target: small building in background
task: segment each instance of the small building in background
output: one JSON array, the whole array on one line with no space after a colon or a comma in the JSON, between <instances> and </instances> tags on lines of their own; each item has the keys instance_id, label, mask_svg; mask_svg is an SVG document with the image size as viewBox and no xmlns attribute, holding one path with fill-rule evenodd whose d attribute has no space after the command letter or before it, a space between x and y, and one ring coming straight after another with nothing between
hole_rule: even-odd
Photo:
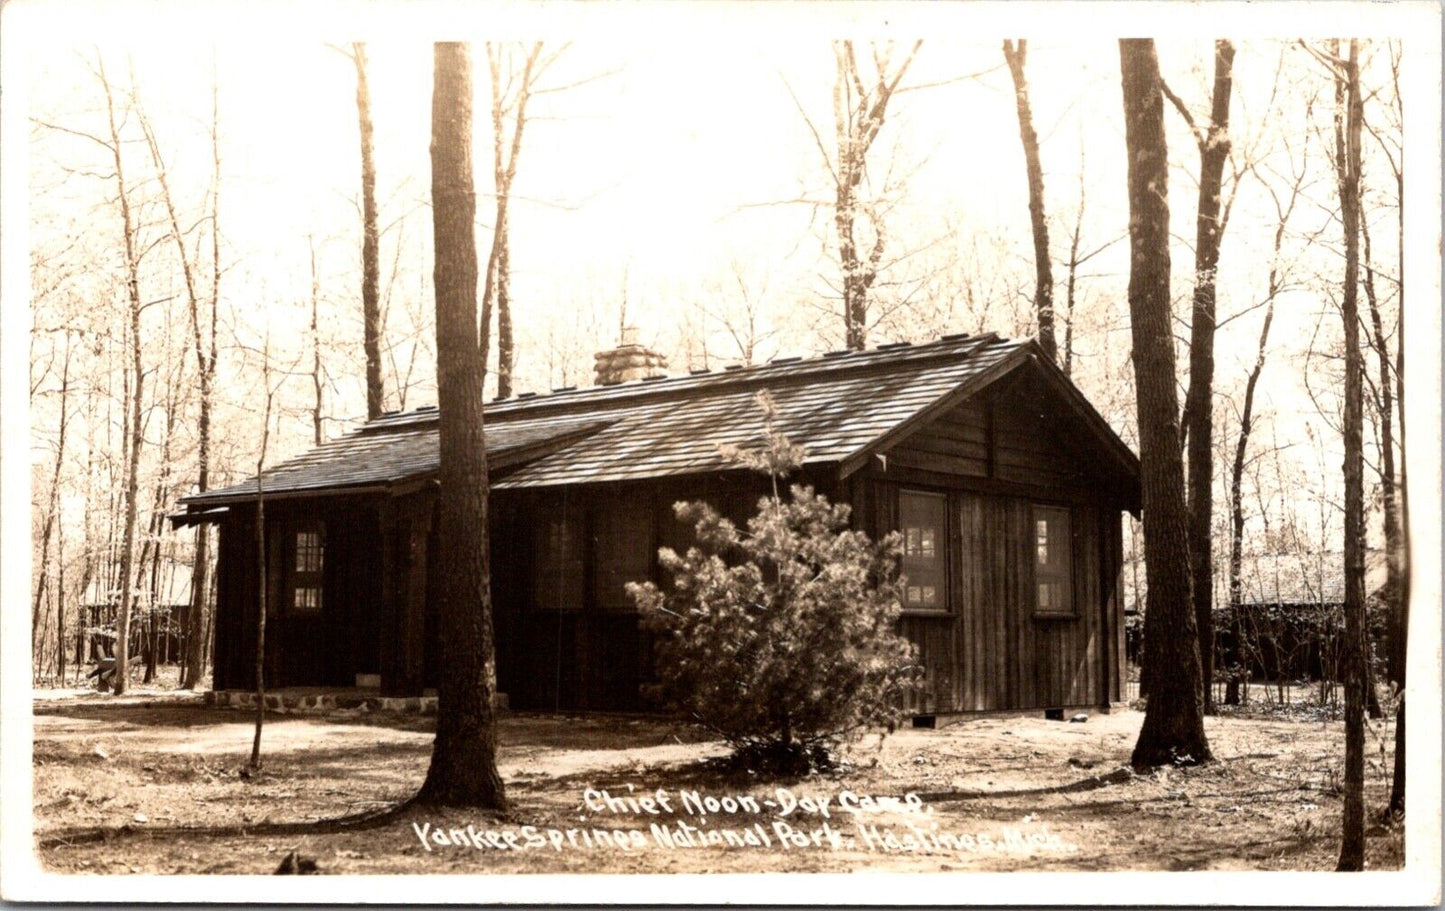
<instances>
[{"instance_id":1,"label":"small building in background","mask_svg":"<svg viewBox=\"0 0 1445 911\"><path fill-rule=\"evenodd\" d=\"M163 557L156 561L148 561L141 571L142 580L132 610L130 657L139 662L154 647L159 665L180 660L182 645L182 621L191 604L192 564L170 557ZM79 604L80 622L76 635L79 648L76 656L85 662L93 662L113 655L121 590L117 579L118 567L107 564L87 585Z\"/></svg>"},{"instance_id":2,"label":"small building in background","mask_svg":"<svg viewBox=\"0 0 1445 911\"><path fill-rule=\"evenodd\" d=\"M1337 551L1260 554L1248 554L1241 560L1241 596L1239 605L1221 604L1217 607L1216 646L1221 670L1236 666L1251 680L1343 680L1341 644L1345 595L1343 554ZM1367 550L1365 583L1370 633L1376 654L1382 654L1381 645L1385 631L1378 596L1386 581L1387 563L1383 550Z\"/></svg>"}]
</instances>

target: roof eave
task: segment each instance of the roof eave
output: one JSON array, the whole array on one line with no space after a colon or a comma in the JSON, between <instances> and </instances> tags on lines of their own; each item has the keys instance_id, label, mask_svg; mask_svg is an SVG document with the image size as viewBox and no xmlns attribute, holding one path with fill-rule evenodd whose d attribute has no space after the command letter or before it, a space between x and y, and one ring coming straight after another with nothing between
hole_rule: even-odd
<instances>
[{"instance_id":1,"label":"roof eave","mask_svg":"<svg viewBox=\"0 0 1445 911\"><path fill-rule=\"evenodd\" d=\"M219 514L234 506L254 503L263 496L266 502L284 501L301 498L329 496L390 494L397 483L405 483L413 479L409 477L393 483L270 491L264 491L260 494L253 490L213 497L202 494L180 499L179 504L186 507L186 511L171 516L172 524L181 524L178 519L190 517L192 522L208 520L201 517L213 512Z\"/></svg>"},{"instance_id":2,"label":"roof eave","mask_svg":"<svg viewBox=\"0 0 1445 911\"><path fill-rule=\"evenodd\" d=\"M361 484L325 486L267 492L263 495L267 501L334 496L382 496L397 497L409 495L437 482L439 468L427 468L379 482L370 482ZM488 473L494 476L559 450L599 431L614 422L600 420L583 428L530 445L504 451L488 458ZM181 517L190 518L185 524L219 520L219 515L214 519L199 518L213 509L256 502L258 495L254 488L232 494L215 495L199 494L181 499L180 503L188 510L170 518L179 527Z\"/></svg>"}]
</instances>

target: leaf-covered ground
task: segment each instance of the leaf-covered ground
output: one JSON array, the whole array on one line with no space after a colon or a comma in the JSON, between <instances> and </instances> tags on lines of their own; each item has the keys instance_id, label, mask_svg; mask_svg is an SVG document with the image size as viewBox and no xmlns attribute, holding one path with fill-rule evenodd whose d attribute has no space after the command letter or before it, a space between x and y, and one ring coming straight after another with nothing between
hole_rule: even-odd
<instances>
[{"instance_id":1,"label":"leaf-covered ground","mask_svg":"<svg viewBox=\"0 0 1445 911\"><path fill-rule=\"evenodd\" d=\"M724 752L697 730L648 718L514 714L502 720L500 763L514 806L509 816L408 807L380 822L338 826L324 821L384 810L410 798L423 779L430 751L432 718L394 715L267 716L262 774L247 776L252 716L183 699L37 699L34 735L36 839L43 865L60 873L270 873L290 850L298 850L326 873L832 871L860 870L1061 870L1332 869L1338 849L1343 730L1338 722L1212 717L1206 725L1218 762L1136 776L1125 767L1143 715L1134 711L1091 715L1086 723L1046 721L1040 714L983 717L932 730L905 730L858 744L842 772L778 782L723 772L707 760ZM1374 822L1387 793L1392 730L1376 725L1368 736L1369 868L1399 868L1404 854L1401 829ZM587 789L634 797L663 792L667 806L606 808ZM916 801L870 807L860 798L914 793ZM738 801L737 812L705 805L708 799Z\"/></svg>"}]
</instances>

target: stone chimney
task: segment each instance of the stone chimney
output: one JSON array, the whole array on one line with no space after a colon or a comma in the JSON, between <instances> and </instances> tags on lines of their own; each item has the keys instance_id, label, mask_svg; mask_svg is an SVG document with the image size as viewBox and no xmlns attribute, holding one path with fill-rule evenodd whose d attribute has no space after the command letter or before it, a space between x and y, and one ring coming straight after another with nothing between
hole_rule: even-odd
<instances>
[{"instance_id":1,"label":"stone chimney","mask_svg":"<svg viewBox=\"0 0 1445 911\"><path fill-rule=\"evenodd\" d=\"M617 348L595 353L595 384L599 386L613 385L634 380L666 376L667 360L665 356L639 343L637 327L624 326L621 331L621 341Z\"/></svg>"}]
</instances>

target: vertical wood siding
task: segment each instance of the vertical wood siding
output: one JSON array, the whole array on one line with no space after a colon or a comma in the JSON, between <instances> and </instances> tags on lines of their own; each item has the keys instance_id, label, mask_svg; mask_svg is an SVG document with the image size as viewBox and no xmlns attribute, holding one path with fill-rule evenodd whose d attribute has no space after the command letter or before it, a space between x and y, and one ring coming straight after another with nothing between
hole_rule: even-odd
<instances>
[{"instance_id":1,"label":"vertical wood siding","mask_svg":"<svg viewBox=\"0 0 1445 911\"><path fill-rule=\"evenodd\" d=\"M901 441L851 486L861 525L877 535L898 527L895 506L901 488L948 492L950 615L905 614L900 627L918 646L926 673L923 691L910 707L919 712L983 711L1096 705L1120 699L1123 692L1123 628L1117 581L1120 563L1119 507L1091 479L1092 467L1076 459L1060 428L1069 426L1052 400L1026 374L1001 382L987 397L958 407ZM1034 504L1068 506L1070 513L1074 617L1044 617L1034 615Z\"/></svg>"},{"instance_id":2,"label":"vertical wood siding","mask_svg":"<svg viewBox=\"0 0 1445 911\"><path fill-rule=\"evenodd\" d=\"M951 614L905 613L901 630L918 645L925 676L924 692L909 707L918 712L982 711L1092 705L1118 700L1118 603L1116 587L1102 585L1101 570L1118 561L1106 559L1100 548L1113 546L1097 506L1071 505L1075 617L1035 617L1032 592L1031 500L956 490L950 493ZM889 492L909 485L880 485L875 495L880 503L890 499ZM878 508L873 516L887 523L888 509ZM889 525L874 525L880 532Z\"/></svg>"}]
</instances>

